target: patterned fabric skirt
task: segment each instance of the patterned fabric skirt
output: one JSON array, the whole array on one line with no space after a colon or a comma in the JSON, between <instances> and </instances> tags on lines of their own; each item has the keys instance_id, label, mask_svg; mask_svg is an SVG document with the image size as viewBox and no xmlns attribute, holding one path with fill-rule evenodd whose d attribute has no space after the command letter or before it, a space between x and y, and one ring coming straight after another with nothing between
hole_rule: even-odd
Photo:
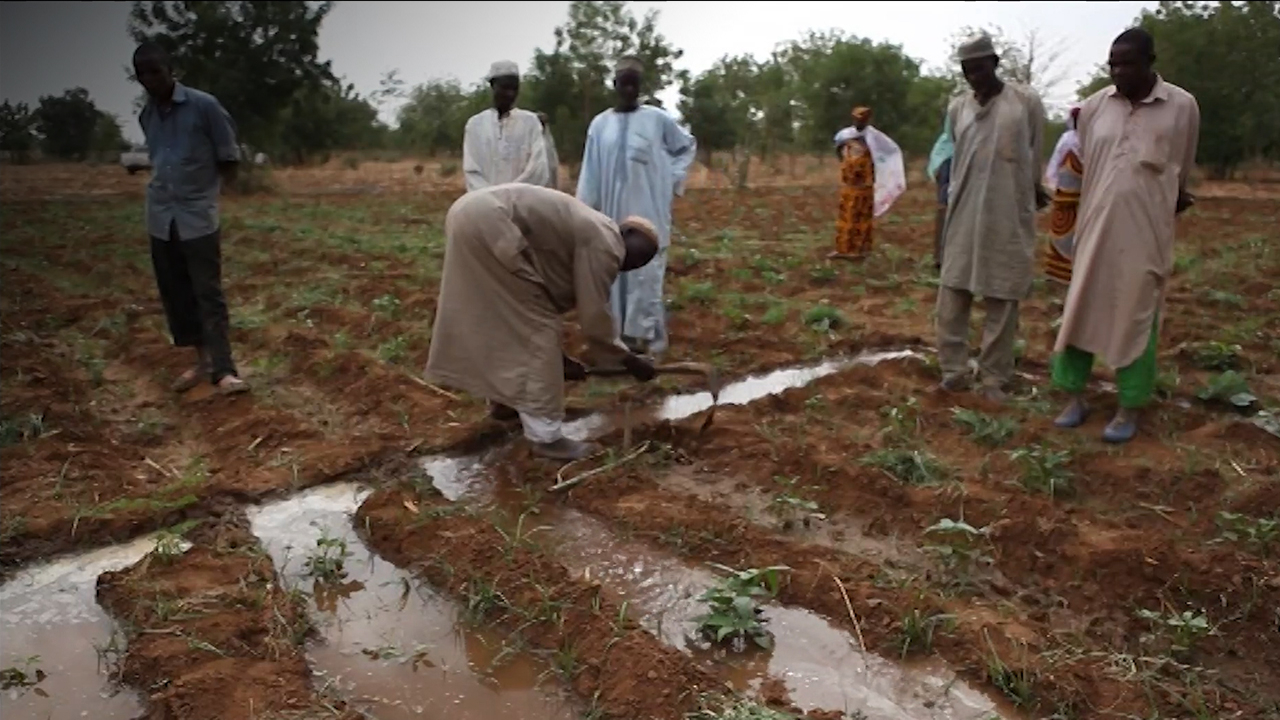
<instances>
[{"instance_id":1,"label":"patterned fabric skirt","mask_svg":"<svg viewBox=\"0 0 1280 720\"><path fill-rule=\"evenodd\" d=\"M1050 217L1050 240L1046 246L1043 260L1045 273L1049 278L1068 285L1071 280L1075 233L1083 169L1078 156L1073 152L1067 152L1057 175L1058 185L1054 192Z\"/></svg>"},{"instance_id":2,"label":"patterned fabric skirt","mask_svg":"<svg viewBox=\"0 0 1280 720\"><path fill-rule=\"evenodd\" d=\"M871 251L874 214L874 168L870 153L864 145L860 148L850 147L846 152L841 169L842 184L836 230L836 252L843 255L862 255ZM861 144L862 140L853 140L849 145Z\"/></svg>"}]
</instances>

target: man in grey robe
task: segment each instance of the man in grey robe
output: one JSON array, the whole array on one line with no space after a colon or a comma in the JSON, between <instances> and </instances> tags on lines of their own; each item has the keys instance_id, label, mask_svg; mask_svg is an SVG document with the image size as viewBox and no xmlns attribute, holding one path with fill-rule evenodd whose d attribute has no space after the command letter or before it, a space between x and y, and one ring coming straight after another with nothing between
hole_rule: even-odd
<instances>
[{"instance_id":1,"label":"man in grey robe","mask_svg":"<svg viewBox=\"0 0 1280 720\"><path fill-rule=\"evenodd\" d=\"M637 380L650 381L656 373L651 363L629 352L620 340L609 305L610 288L619 273L645 266L658 253L658 232L649 221L634 216L617 223L568 194L540 186L512 183L472 191L453 203L444 221L447 240L438 304L426 372L427 380L488 399L495 420L520 420L526 437L539 455L562 460L580 459L594 452L594 445L565 437L562 429L564 380L585 379L585 366L563 354L561 316L574 309L595 365L624 366Z\"/></svg>"},{"instance_id":2,"label":"man in grey robe","mask_svg":"<svg viewBox=\"0 0 1280 720\"><path fill-rule=\"evenodd\" d=\"M937 310L938 351L944 391L962 390L969 385L969 324L974 296L982 296L986 314L978 363L983 395L997 403L1005 398L1003 387L1012 379L1019 304L1030 292L1034 272L1036 210L1049 202L1040 182L1041 148L1045 115L1040 97L1028 87L1002 81L996 73L999 60L989 37L982 35L963 44L957 52L965 78L972 91L952 99L947 112L954 145Z\"/></svg>"}]
</instances>

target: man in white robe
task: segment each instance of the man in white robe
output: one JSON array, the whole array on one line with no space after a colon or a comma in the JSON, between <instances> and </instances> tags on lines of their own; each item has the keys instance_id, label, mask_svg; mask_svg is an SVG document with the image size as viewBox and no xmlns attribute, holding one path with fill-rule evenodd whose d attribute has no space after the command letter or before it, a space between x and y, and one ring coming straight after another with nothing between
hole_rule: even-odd
<instances>
[{"instance_id":1,"label":"man in white robe","mask_svg":"<svg viewBox=\"0 0 1280 720\"><path fill-rule=\"evenodd\" d=\"M999 61L989 37L982 35L963 44L958 53L965 79L973 91L953 98L947 110L954 143L937 308L938 351L943 390L959 390L969 385L969 326L974 296L982 296L986 314L978 362L984 396L997 403L1005 398L1003 387L1013 378L1019 303L1029 295L1033 278L1036 238L1035 213L1049 202L1040 182L1041 146L1045 118L1042 102L1031 88L1002 81L996 73Z\"/></svg>"},{"instance_id":2,"label":"man in white robe","mask_svg":"<svg viewBox=\"0 0 1280 720\"><path fill-rule=\"evenodd\" d=\"M672 222L673 196L683 195L685 178L696 153L696 140L660 108L640 104L643 64L635 58L623 58L615 68L614 86L617 93L617 106L598 114L590 124L577 189L577 198L616 220L635 215L649 220L658 229L660 248L657 258L643 268L620 274L611 292L612 304L622 339L633 351L657 355L668 347L663 287Z\"/></svg>"},{"instance_id":3,"label":"man in white robe","mask_svg":"<svg viewBox=\"0 0 1280 720\"><path fill-rule=\"evenodd\" d=\"M656 373L649 362L629 352L620 341L609 306L609 289L619 272L643 267L658 252L657 231L643 218L627 218L619 224L565 193L534 185L510 183L468 193L454 203L444 220L447 243L426 373L427 380L490 400L492 416L499 421L519 419L535 453L559 460L581 459L595 451L591 444L565 437L562 430L564 381L586 379L585 367L562 352L562 315L574 309L594 364L626 368L637 380L650 381Z\"/></svg>"},{"instance_id":4,"label":"man in white robe","mask_svg":"<svg viewBox=\"0 0 1280 720\"><path fill-rule=\"evenodd\" d=\"M487 79L493 92L493 106L471 117L465 126L463 152L463 169L468 192L499 184L514 182L541 185L547 184L548 172L542 125L535 113L515 107L520 82L517 64L509 60L492 63Z\"/></svg>"}]
</instances>

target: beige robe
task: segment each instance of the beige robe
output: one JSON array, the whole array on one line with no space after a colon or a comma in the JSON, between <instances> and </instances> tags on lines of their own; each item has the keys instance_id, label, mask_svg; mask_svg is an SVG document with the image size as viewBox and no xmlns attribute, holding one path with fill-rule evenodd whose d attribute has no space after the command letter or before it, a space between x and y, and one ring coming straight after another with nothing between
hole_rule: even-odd
<instances>
[{"instance_id":1,"label":"beige robe","mask_svg":"<svg viewBox=\"0 0 1280 720\"><path fill-rule=\"evenodd\" d=\"M1073 270L1055 351L1071 346L1096 355L1114 369L1132 364L1146 349L1157 313L1161 309L1174 261L1175 210L1178 195L1195 163L1201 113L1194 97L1181 88L1159 79L1149 96L1135 106L1112 87L1097 92L1082 104L1078 122L1084 172L1073 261Z\"/></svg>"},{"instance_id":2,"label":"beige robe","mask_svg":"<svg viewBox=\"0 0 1280 720\"><path fill-rule=\"evenodd\" d=\"M1008 300L1024 300L1029 293L1035 269L1036 226L1035 188L1040 176L1042 134L1046 115L1040 97L1028 87L1006 82L1003 91L984 106L969 92L951 100L947 116L953 131L955 150L951 170L948 208L944 233L941 285L980 296Z\"/></svg>"},{"instance_id":3,"label":"beige robe","mask_svg":"<svg viewBox=\"0 0 1280 720\"><path fill-rule=\"evenodd\" d=\"M519 411L547 419L563 418L563 380L561 315L576 308L578 321L597 361L615 365L628 351L618 338L609 306L609 290L620 269L625 250L616 223L568 194L529 184L504 184L468 193L454 203L444 220L447 239L437 310L426 371L427 380L513 407Z\"/></svg>"}]
</instances>

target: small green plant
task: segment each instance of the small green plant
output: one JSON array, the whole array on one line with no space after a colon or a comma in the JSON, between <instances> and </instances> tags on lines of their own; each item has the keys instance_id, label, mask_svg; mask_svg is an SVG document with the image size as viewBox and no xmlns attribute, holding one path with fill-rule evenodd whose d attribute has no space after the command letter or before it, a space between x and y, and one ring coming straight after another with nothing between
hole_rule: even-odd
<instances>
[{"instance_id":1,"label":"small green plant","mask_svg":"<svg viewBox=\"0 0 1280 720\"><path fill-rule=\"evenodd\" d=\"M685 720L802 720L799 716L769 707L753 699L743 697L703 695L700 700L698 709L685 717ZM855 715L848 716L848 720L866 720L860 712Z\"/></svg>"},{"instance_id":2,"label":"small green plant","mask_svg":"<svg viewBox=\"0 0 1280 720\"><path fill-rule=\"evenodd\" d=\"M1239 373L1233 370L1229 370L1211 377L1206 385L1200 388L1196 394L1200 400L1207 403L1227 405L1239 410L1247 410L1257 402L1257 397L1251 392L1246 379Z\"/></svg>"},{"instance_id":3,"label":"small green plant","mask_svg":"<svg viewBox=\"0 0 1280 720\"><path fill-rule=\"evenodd\" d=\"M941 462L925 451L900 448L878 450L863 456L861 463L882 470L897 480L909 485L922 486L942 483L950 476L950 472Z\"/></svg>"},{"instance_id":4,"label":"small green plant","mask_svg":"<svg viewBox=\"0 0 1280 720\"><path fill-rule=\"evenodd\" d=\"M1006 417L994 417L982 412L956 407L952 412L955 423L967 431L976 443L988 447L997 447L1007 442L1017 432L1018 424L1016 420Z\"/></svg>"},{"instance_id":5,"label":"small green plant","mask_svg":"<svg viewBox=\"0 0 1280 720\"><path fill-rule=\"evenodd\" d=\"M318 581L329 583L338 583L345 577L345 560L352 555L345 540L329 536L326 532L315 540L316 549L306 560L304 564L304 572Z\"/></svg>"},{"instance_id":6,"label":"small green plant","mask_svg":"<svg viewBox=\"0 0 1280 720\"><path fill-rule=\"evenodd\" d=\"M45 434L44 419L43 413L29 413L16 417L0 419L0 447L7 447L18 443L36 439Z\"/></svg>"},{"instance_id":7,"label":"small green plant","mask_svg":"<svg viewBox=\"0 0 1280 720\"><path fill-rule=\"evenodd\" d=\"M820 520L826 518L820 511L818 503L803 497L799 492L798 483L798 478L791 477L775 476L772 480L782 486L782 490L772 498L771 506L783 522L783 529L789 529L799 524L808 527L813 519Z\"/></svg>"},{"instance_id":8,"label":"small green plant","mask_svg":"<svg viewBox=\"0 0 1280 720\"><path fill-rule=\"evenodd\" d=\"M1241 543L1257 549L1263 556L1267 556L1280 542L1280 515L1267 518L1257 518L1221 510L1214 519L1219 528L1220 539L1231 542Z\"/></svg>"},{"instance_id":9,"label":"small green plant","mask_svg":"<svg viewBox=\"0 0 1280 720\"><path fill-rule=\"evenodd\" d=\"M1206 614L1189 610L1179 613L1171 612L1167 614L1157 611L1138 609L1135 614L1140 618L1149 622L1152 630L1152 636L1165 637L1168 641L1172 650L1176 652L1186 652L1191 650L1199 640L1213 632Z\"/></svg>"},{"instance_id":10,"label":"small green plant","mask_svg":"<svg viewBox=\"0 0 1280 720\"><path fill-rule=\"evenodd\" d=\"M36 666L40 661L40 655L33 655L22 660L20 664L0 669L0 690L16 690L20 692L30 689L36 694L42 697L48 697L47 693L36 686L45 680L47 676L43 670Z\"/></svg>"},{"instance_id":11,"label":"small green plant","mask_svg":"<svg viewBox=\"0 0 1280 720\"><path fill-rule=\"evenodd\" d=\"M765 325L774 326L781 325L786 321L788 313L788 308L786 304L782 302L776 302L770 306L762 316L760 322Z\"/></svg>"},{"instance_id":12,"label":"small green plant","mask_svg":"<svg viewBox=\"0 0 1280 720\"><path fill-rule=\"evenodd\" d=\"M1019 481L1025 489L1055 497L1070 496L1074 491L1072 483L1072 474L1068 468L1072 458L1068 450L1052 450L1038 446L1017 449L1009 452L1010 457L1020 468Z\"/></svg>"},{"instance_id":13,"label":"small green plant","mask_svg":"<svg viewBox=\"0 0 1280 720\"><path fill-rule=\"evenodd\" d=\"M827 304L821 304L805 311L802 317L803 324L817 332L824 333L839 329L847 325L847 321L837 309Z\"/></svg>"},{"instance_id":14,"label":"small green plant","mask_svg":"<svg viewBox=\"0 0 1280 720\"><path fill-rule=\"evenodd\" d=\"M1191 361L1200 369L1215 371L1239 370L1241 364L1242 347L1237 344L1230 344L1214 341L1192 344L1188 349Z\"/></svg>"},{"instance_id":15,"label":"small green plant","mask_svg":"<svg viewBox=\"0 0 1280 720\"><path fill-rule=\"evenodd\" d=\"M774 566L757 569L736 570L727 566L711 563L712 567L727 575L701 595L698 600L707 605L708 612L694 619L700 633L714 643L729 642L737 653L743 651L749 639L762 648L769 649L773 646L773 637L765 628L758 600L775 598L781 584L781 574L791 568L784 566Z\"/></svg>"},{"instance_id":16,"label":"small green plant","mask_svg":"<svg viewBox=\"0 0 1280 720\"><path fill-rule=\"evenodd\" d=\"M463 590L466 600L466 605L463 612L464 618L469 624L478 625L497 609L509 607L507 600L494 585L482 579L477 579L467 583Z\"/></svg>"},{"instance_id":17,"label":"small green plant","mask_svg":"<svg viewBox=\"0 0 1280 720\"><path fill-rule=\"evenodd\" d=\"M716 287L713 283L707 282L701 282L688 285L682 293L686 302L701 305L709 305L715 300L717 293Z\"/></svg>"},{"instance_id":18,"label":"small green plant","mask_svg":"<svg viewBox=\"0 0 1280 720\"><path fill-rule=\"evenodd\" d=\"M913 651L927 653L931 651L935 633L941 628L945 632L954 628L955 622L955 616L931 611L924 612L914 607L910 612L903 616L900 622L900 629L901 647L900 656L903 660Z\"/></svg>"},{"instance_id":19,"label":"small green plant","mask_svg":"<svg viewBox=\"0 0 1280 720\"><path fill-rule=\"evenodd\" d=\"M394 295L386 294L373 300L371 304L374 311L388 316L393 318L397 316L401 305L399 298Z\"/></svg>"},{"instance_id":20,"label":"small green plant","mask_svg":"<svg viewBox=\"0 0 1280 720\"><path fill-rule=\"evenodd\" d=\"M832 282L838 277L838 273L836 269L830 265L821 265L811 269L809 274L812 281L816 284L826 284Z\"/></svg>"},{"instance_id":21,"label":"small green plant","mask_svg":"<svg viewBox=\"0 0 1280 720\"><path fill-rule=\"evenodd\" d=\"M918 437L923 427L920 415L920 406L917 398L911 397L899 405L889 405L881 408L880 413L888 420L889 426L887 433L889 441L898 442L906 442L914 438Z\"/></svg>"},{"instance_id":22,"label":"small green plant","mask_svg":"<svg viewBox=\"0 0 1280 720\"><path fill-rule=\"evenodd\" d=\"M992 564L992 558L987 554L988 542L988 533L986 528L977 528L962 520L957 521L950 518L943 518L925 530L925 535L928 540L922 548L927 552L936 556L941 564L952 576L962 590L970 586L972 573L984 566Z\"/></svg>"}]
</instances>

